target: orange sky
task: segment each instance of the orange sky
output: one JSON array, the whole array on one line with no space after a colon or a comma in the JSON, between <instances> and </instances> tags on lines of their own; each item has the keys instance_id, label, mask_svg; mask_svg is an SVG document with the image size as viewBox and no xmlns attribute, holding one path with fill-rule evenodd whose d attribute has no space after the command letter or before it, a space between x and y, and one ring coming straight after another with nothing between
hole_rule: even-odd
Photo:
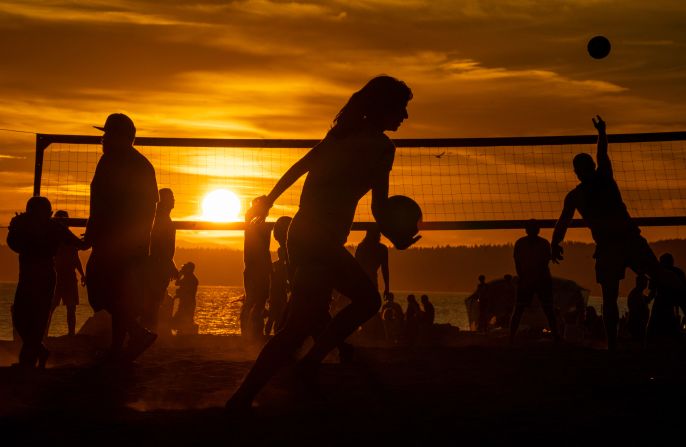
<instances>
[{"instance_id":1,"label":"orange sky","mask_svg":"<svg viewBox=\"0 0 686 447\"><path fill-rule=\"evenodd\" d=\"M0 1L0 55L4 64L0 76L0 128L49 133L97 134L90 126L101 123L109 112L126 111L136 122L140 136L176 136L245 138L320 138L347 97L373 75L387 73L407 81L416 95L409 108L410 118L392 138L588 134L591 116L600 113L609 121L611 132L686 130L686 73L684 59L686 4L680 1L463 1L377 0L312 2L238 1L167 2L98 0L88 1ZM0 205L0 220L6 222L32 192L33 135L0 131L0 190L5 198ZM426 244L500 242L510 239L519 232L463 232L425 235ZM584 52L587 39L601 33L611 39L614 49L606 60L595 61ZM673 231L647 230L648 236L680 235ZM205 240L187 235L189 244Z\"/></svg>"}]
</instances>

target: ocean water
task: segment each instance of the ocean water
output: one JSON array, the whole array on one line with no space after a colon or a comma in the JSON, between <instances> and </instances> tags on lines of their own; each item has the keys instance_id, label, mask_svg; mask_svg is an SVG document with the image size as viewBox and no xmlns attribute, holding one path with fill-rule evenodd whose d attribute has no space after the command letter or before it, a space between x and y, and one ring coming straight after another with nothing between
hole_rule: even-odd
<instances>
[{"instance_id":1,"label":"ocean water","mask_svg":"<svg viewBox=\"0 0 686 447\"><path fill-rule=\"evenodd\" d=\"M196 297L197 303L195 321L199 326L199 332L203 334L239 334L239 315L241 303L240 298L243 294L243 289L239 287L221 286L200 286ZM437 292L398 291L394 292L396 299L404 309L406 305L406 296L412 292L418 297L425 292L434 305L436 313L435 323L448 323L464 330L468 330L468 319L464 302L469 293ZM7 340L12 339L12 331L10 310L14 295L16 283L0 282L0 339ZM49 336L60 336L67 334L66 311L65 306L59 306L53 316L49 332ZM77 306L77 331L93 312L88 303L85 288L79 288L81 304ZM170 287L170 293L173 293L173 287Z\"/></svg>"}]
</instances>

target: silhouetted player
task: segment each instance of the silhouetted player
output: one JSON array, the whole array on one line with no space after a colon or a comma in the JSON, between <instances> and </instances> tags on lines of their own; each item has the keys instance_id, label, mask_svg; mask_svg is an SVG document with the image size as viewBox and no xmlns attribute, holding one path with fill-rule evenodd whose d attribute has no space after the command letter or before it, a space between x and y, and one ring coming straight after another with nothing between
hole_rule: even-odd
<instances>
[{"instance_id":1,"label":"silhouetted player","mask_svg":"<svg viewBox=\"0 0 686 447\"><path fill-rule=\"evenodd\" d=\"M75 271L79 272L81 285L85 285L85 276L81 261L78 255L78 247L73 244L62 243L58 248L54 258L56 277L56 282L51 315L61 302L65 305L67 312L67 317L68 335L71 336L75 335L76 327L76 307L79 303L78 284ZM57 219L67 219L69 216L67 211L61 210L57 210L53 216Z\"/></svg>"},{"instance_id":2,"label":"silhouetted player","mask_svg":"<svg viewBox=\"0 0 686 447\"><path fill-rule=\"evenodd\" d=\"M649 307L649 298L644 293L648 284L648 278L644 275L637 275L636 278L635 286L630 292L627 299L628 310L629 310L627 326L632 339L639 341L644 341L650 312Z\"/></svg>"},{"instance_id":3,"label":"silhouetted player","mask_svg":"<svg viewBox=\"0 0 686 447\"><path fill-rule=\"evenodd\" d=\"M398 342L402 331L402 327L404 323L404 313L400 304L394 301L394 294L389 292L384 297L385 301L381 307L380 312L385 334L386 340L396 343Z\"/></svg>"},{"instance_id":4,"label":"silhouetted player","mask_svg":"<svg viewBox=\"0 0 686 447\"><path fill-rule=\"evenodd\" d=\"M285 327L266 344L244 381L227 404L227 409L234 411L248 409L256 395L278 368L289 360L321 319L324 312L328 314L332 288L350 299L351 303L334 316L330 323L298 365L298 369L305 381L311 383L315 380L317 367L330 350L338 345L379 309L381 298L372 281L344 246L353 221L358 201L372 189L372 213L378 220L388 196L389 174L393 163L395 147L383 131L396 130L407 116L406 106L412 95L410 89L402 82L387 76L378 76L353 95L334 120L334 125L325 138L289 169L267 196L255 200L249 216L262 221L276 199L301 176L307 174L300 198L300 207L289 228L287 244L289 259L294 271L290 313ZM397 242L411 244L416 238Z\"/></svg>"},{"instance_id":5,"label":"silhouetted player","mask_svg":"<svg viewBox=\"0 0 686 447\"><path fill-rule=\"evenodd\" d=\"M485 282L485 275L478 275L477 295L478 293L478 309L479 311L477 329L479 331L487 332L489 323L491 316L491 308L490 297L488 293L488 288Z\"/></svg>"},{"instance_id":6,"label":"silhouetted player","mask_svg":"<svg viewBox=\"0 0 686 447\"><path fill-rule=\"evenodd\" d=\"M160 318L160 308L163 301L167 296L167 291L170 281L178 276L178 271L174 262L176 230L170 216L175 204L175 200L172 189L162 187L159 191L159 201L157 205L154 222L151 234L150 253L148 271L148 288L145 299L145 306L141 322L149 329L157 331ZM165 315L163 327L168 326L170 315ZM169 332L169 328L165 327L165 332Z\"/></svg>"},{"instance_id":7,"label":"silhouetted player","mask_svg":"<svg viewBox=\"0 0 686 447\"><path fill-rule=\"evenodd\" d=\"M270 245L271 229L265 222L251 221L247 219L244 235L244 281L245 299L242 305L240 315L241 334L252 340L260 339L263 334L265 305L269 297L270 287L270 278L272 267L271 255L269 249Z\"/></svg>"},{"instance_id":8,"label":"silhouetted player","mask_svg":"<svg viewBox=\"0 0 686 447\"><path fill-rule=\"evenodd\" d=\"M384 283L383 296L387 296L390 291L390 279L388 263L388 248L380 241L381 235L378 225L368 229L363 239L357 247L355 251L355 258L370 278L378 291L378 271L380 267ZM381 338L383 335L383 321L380 313L376 313L362 327L363 333L373 338Z\"/></svg>"},{"instance_id":9,"label":"silhouetted player","mask_svg":"<svg viewBox=\"0 0 686 447\"><path fill-rule=\"evenodd\" d=\"M61 244L82 248L86 248L81 240L68 230L67 227L51 219L52 212L51 205L47 198L36 196L27 201L26 212L16 215L10 222L7 239L8 246L19 255L19 278L12 308L12 324L23 341L19 357L19 366L33 369L38 361L38 367L44 367L49 353L42 342L46 331L51 312L56 280L54 257Z\"/></svg>"},{"instance_id":10,"label":"silhouetted player","mask_svg":"<svg viewBox=\"0 0 686 447\"><path fill-rule=\"evenodd\" d=\"M179 299L179 303L178 308L172 319L172 328L176 329L180 334L194 334L198 332L197 326L194 322L194 317L196 306L196 298L199 282L198 278L194 275L195 265L193 262L187 262L181 268L179 272L179 276L175 282L178 287L175 298Z\"/></svg>"},{"instance_id":11,"label":"silhouetted player","mask_svg":"<svg viewBox=\"0 0 686 447\"><path fill-rule=\"evenodd\" d=\"M273 328L275 333L280 331L283 327L285 320L288 298L292 278L286 245L288 228L293 218L286 216L282 216L277 219L274 225L273 231L274 237L279 245L277 252L277 260L272 263L272 269L270 279L269 304L268 318L265 324L265 335L269 335Z\"/></svg>"},{"instance_id":12,"label":"silhouetted player","mask_svg":"<svg viewBox=\"0 0 686 447\"><path fill-rule=\"evenodd\" d=\"M133 147L136 130L130 118L123 114L110 114L103 127L95 127L104 131L102 142L103 154L98 163L90 187L90 212L85 235L86 242L92 246L92 252L86 267L87 288L90 302L95 312L104 308L112 315L112 343L110 359L131 361L137 357L155 341L157 335L141 327L136 320L141 313L144 297L145 267L149 253L151 233L158 197L158 191L154 168L146 158ZM128 334L129 339L125 352L124 345Z\"/></svg>"},{"instance_id":13,"label":"silhouetted player","mask_svg":"<svg viewBox=\"0 0 686 447\"><path fill-rule=\"evenodd\" d=\"M552 260L556 263L563 259L561 243L575 211L578 210L590 230L596 244L595 257L596 280L601 285L603 298L603 317L607 336L608 348L613 351L616 347L619 313L617 303L620 280L624 278L626 266L638 273L644 273L652 278L659 273L658 261L645 239L640 234L640 229L632 220L623 201L617 184L614 179L612 167L608 153L608 145L605 122L598 116L593 122L598 132L597 166L590 154L582 153L575 155L573 162L574 170L580 182L565 198L564 207L555 227L552 240Z\"/></svg>"},{"instance_id":14,"label":"silhouetted player","mask_svg":"<svg viewBox=\"0 0 686 447\"><path fill-rule=\"evenodd\" d=\"M679 336L680 329L678 313L678 306L683 303L684 297L683 285L686 284L686 276L682 270L674 265L674 258L670 253L666 253L660 256L659 263L665 269L674 273L682 285L681 288L663 283L659 283L655 281L651 281L650 286L651 290L649 300L654 300L651 311L646 333L646 338L648 342L654 342L667 339L673 339Z\"/></svg>"},{"instance_id":15,"label":"silhouetted player","mask_svg":"<svg viewBox=\"0 0 686 447\"><path fill-rule=\"evenodd\" d=\"M510 338L512 343L516 334L524 309L531 304L535 294L538 298L548 321L554 340L559 342L559 337L553 305L553 299L552 278L549 267L551 256L551 247L547 240L539 236L540 227L536 220L530 219L525 229L527 235L517 240L514 247L514 258L516 270L519 280L516 296L516 303L510 324Z\"/></svg>"}]
</instances>

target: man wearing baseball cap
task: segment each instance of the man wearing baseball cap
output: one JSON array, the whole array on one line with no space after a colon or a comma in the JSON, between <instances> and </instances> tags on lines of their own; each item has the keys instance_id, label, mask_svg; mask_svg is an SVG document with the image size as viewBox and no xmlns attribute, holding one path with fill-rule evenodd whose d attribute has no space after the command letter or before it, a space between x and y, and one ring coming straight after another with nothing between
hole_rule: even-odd
<instances>
[{"instance_id":1,"label":"man wearing baseball cap","mask_svg":"<svg viewBox=\"0 0 686 447\"><path fill-rule=\"evenodd\" d=\"M133 147L136 131L133 121L125 114L115 113L108 116L103 126L93 126L103 131L102 144L103 154L98 163L90 187L90 213L84 238L92 247L92 253L87 264L86 277L89 301L95 312L104 308L112 315L112 335L111 360L133 361L155 341L157 335L140 326L137 321L144 299L144 266L149 253L151 231L158 199L158 190L154 168L146 158ZM128 335L128 345L123 348Z\"/></svg>"}]
</instances>

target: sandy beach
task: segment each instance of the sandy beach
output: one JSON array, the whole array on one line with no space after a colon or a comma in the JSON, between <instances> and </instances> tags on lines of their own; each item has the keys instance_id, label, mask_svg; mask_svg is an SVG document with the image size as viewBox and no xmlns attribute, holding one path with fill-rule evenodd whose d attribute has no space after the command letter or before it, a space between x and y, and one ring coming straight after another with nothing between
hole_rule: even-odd
<instances>
[{"instance_id":1,"label":"sandy beach","mask_svg":"<svg viewBox=\"0 0 686 447\"><path fill-rule=\"evenodd\" d=\"M626 344L614 356L597 346L553 346L549 340L523 340L511 349L504 336L461 333L442 337L432 346L357 345L355 364L340 365L333 354L321 370L323 398L315 399L297 393L289 367L283 370L260 395L253 413L241 418L229 418L223 411L223 404L249 368L258 348L246 348L240 337L207 335L180 337L159 341L130 367L104 367L93 364L94 339L84 336L50 338L52 354L47 370L24 373L7 366L14 358L16 347L12 342L0 342L0 425L8 445L67 444L134 445L270 444L297 445L418 445L475 443L479 445L519 442L560 445L587 445L610 441L633 445L680 440L685 393L682 386L686 365L683 350L647 351Z\"/></svg>"}]
</instances>

